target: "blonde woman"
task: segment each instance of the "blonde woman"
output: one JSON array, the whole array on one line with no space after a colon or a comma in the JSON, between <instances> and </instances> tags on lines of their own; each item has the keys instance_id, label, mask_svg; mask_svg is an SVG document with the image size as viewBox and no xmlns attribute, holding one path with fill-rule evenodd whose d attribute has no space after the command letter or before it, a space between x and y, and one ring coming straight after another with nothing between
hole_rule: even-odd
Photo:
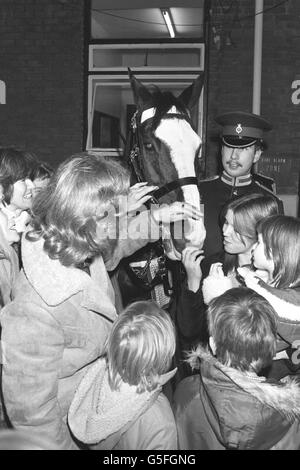
<instances>
[{"instance_id":1,"label":"blonde woman","mask_svg":"<svg viewBox=\"0 0 300 470\"><path fill-rule=\"evenodd\" d=\"M88 154L72 156L58 168L44 191L34 200L32 226L22 240L22 255L23 269L16 284L15 299L1 311L2 339L4 344L3 379L3 394L9 418L16 429L29 431L48 438L62 449L77 448L66 424L67 412L77 386L91 363L103 354L105 341L117 316L115 305L115 295L107 270L115 268L123 256L128 256L148 242L147 238L121 236L122 222L117 227L120 200L129 195L129 174L119 163ZM164 212L158 208L156 213L151 215L144 211L138 216L131 219L126 230L136 236L139 232L132 229L132 225L156 224ZM175 204L174 217L188 217L193 211L189 208L183 208L180 212ZM173 212L171 207L167 215Z\"/></svg>"}]
</instances>

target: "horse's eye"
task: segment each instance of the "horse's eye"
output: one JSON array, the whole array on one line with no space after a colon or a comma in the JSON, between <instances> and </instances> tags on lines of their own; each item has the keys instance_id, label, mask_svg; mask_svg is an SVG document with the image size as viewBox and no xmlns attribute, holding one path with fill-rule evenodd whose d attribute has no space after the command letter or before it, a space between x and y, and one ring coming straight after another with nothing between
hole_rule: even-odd
<instances>
[{"instance_id":1,"label":"horse's eye","mask_svg":"<svg viewBox=\"0 0 300 470\"><path fill-rule=\"evenodd\" d=\"M150 143L146 143L144 144L146 149L150 151L153 150L153 145Z\"/></svg>"}]
</instances>

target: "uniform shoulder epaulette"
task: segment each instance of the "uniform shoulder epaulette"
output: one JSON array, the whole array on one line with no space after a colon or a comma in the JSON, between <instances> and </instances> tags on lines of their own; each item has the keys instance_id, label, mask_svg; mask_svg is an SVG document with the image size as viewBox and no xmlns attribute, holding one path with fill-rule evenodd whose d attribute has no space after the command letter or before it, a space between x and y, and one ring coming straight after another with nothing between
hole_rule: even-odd
<instances>
[{"instance_id":1,"label":"uniform shoulder epaulette","mask_svg":"<svg viewBox=\"0 0 300 470\"><path fill-rule=\"evenodd\" d=\"M219 175L214 176L203 179L199 180L200 185L202 183L213 181L219 179Z\"/></svg>"},{"instance_id":2,"label":"uniform shoulder epaulette","mask_svg":"<svg viewBox=\"0 0 300 470\"><path fill-rule=\"evenodd\" d=\"M255 173L254 177L255 176L259 176L258 177L269 181L273 183L274 182L274 178L267 176L261 173Z\"/></svg>"},{"instance_id":3,"label":"uniform shoulder epaulette","mask_svg":"<svg viewBox=\"0 0 300 470\"><path fill-rule=\"evenodd\" d=\"M256 180L255 179L255 183L260 187L269 193L274 196L278 199L280 199L276 196L275 192L260 182Z\"/></svg>"},{"instance_id":4,"label":"uniform shoulder epaulette","mask_svg":"<svg viewBox=\"0 0 300 470\"><path fill-rule=\"evenodd\" d=\"M258 173L254 173L256 174L253 174L253 179L257 184L261 186L265 189L267 189L272 192L276 194L276 188L275 181L272 177L266 176L262 174Z\"/></svg>"},{"instance_id":5,"label":"uniform shoulder epaulette","mask_svg":"<svg viewBox=\"0 0 300 470\"><path fill-rule=\"evenodd\" d=\"M284 215L285 211L284 204L282 200L277 196L275 192L272 191L268 188L262 184L257 181L254 182L265 191L271 195L277 200L279 211L280 214Z\"/></svg>"}]
</instances>

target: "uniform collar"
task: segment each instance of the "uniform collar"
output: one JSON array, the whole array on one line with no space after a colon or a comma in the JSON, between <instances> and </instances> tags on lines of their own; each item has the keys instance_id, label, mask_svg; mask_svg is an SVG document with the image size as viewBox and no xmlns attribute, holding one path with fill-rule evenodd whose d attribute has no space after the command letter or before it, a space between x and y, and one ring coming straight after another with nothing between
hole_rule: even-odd
<instances>
[{"instance_id":1,"label":"uniform collar","mask_svg":"<svg viewBox=\"0 0 300 470\"><path fill-rule=\"evenodd\" d=\"M236 177L229 176L224 170L221 176L221 180L225 183L231 186L240 187L249 185L252 181L252 175L250 174L235 178Z\"/></svg>"}]
</instances>

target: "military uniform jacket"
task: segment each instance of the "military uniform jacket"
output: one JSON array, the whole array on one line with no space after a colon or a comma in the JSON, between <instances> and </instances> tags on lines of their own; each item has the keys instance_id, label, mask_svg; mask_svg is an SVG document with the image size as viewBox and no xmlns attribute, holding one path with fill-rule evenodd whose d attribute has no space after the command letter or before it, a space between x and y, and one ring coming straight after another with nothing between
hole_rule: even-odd
<instances>
[{"instance_id":1,"label":"military uniform jacket","mask_svg":"<svg viewBox=\"0 0 300 470\"><path fill-rule=\"evenodd\" d=\"M211 179L200 181L199 185L199 189L201 197L201 202L204 207L204 224L207 232L206 239L204 243L204 253L206 257L223 250L222 233L222 221L220 221L220 215L225 205L233 199L249 194L257 193L267 195L274 194L271 190L259 182L254 180L255 176L249 175L234 179L223 175L215 177ZM279 204L280 210L283 214L283 205L281 200L274 195ZM266 181L273 181L266 177Z\"/></svg>"}]
</instances>

